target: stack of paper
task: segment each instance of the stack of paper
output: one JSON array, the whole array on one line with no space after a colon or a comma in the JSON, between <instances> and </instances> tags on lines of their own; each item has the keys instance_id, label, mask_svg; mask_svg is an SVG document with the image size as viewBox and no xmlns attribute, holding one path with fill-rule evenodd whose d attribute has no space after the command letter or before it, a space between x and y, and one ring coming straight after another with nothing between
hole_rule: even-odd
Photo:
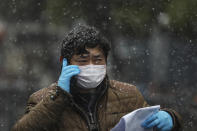
<instances>
[{"instance_id":1,"label":"stack of paper","mask_svg":"<svg viewBox=\"0 0 197 131\"><path fill-rule=\"evenodd\" d=\"M113 131L153 131L153 129L143 129L145 128L141 127L141 123L147 118L154 113L158 112L160 108L160 105L156 105L158 106L154 106L143 108L138 109L122 117L117 125L112 129L110 130Z\"/></svg>"}]
</instances>

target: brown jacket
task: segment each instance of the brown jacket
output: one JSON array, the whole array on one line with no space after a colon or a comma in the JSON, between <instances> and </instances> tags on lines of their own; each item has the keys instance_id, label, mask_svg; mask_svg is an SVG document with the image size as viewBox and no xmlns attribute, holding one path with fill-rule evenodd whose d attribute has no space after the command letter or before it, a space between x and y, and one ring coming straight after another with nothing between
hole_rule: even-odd
<instances>
[{"instance_id":1,"label":"brown jacket","mask_svg":"<svg viewBox=\"0 0 197 131\"><path fill-rule=\"evenodd\" d=\"M91 131L91 120L87 118L85 112L73 101L72 96L59 88L56 82L49 87L42 89L36 92L30 96L26 109L25 114L13 127L12 131ZM116 125L119 121L122 116L139 108L146 107L148 105L141 94L135 86L125 83L120 82L113 80L111 80L107 89L104 94L101 98L96 106L97 110L96 115L98 122L99 131L108 131ZM174 111L169 109L163 109L170 113L173 118L174 126L172 131L179 131L180 127L180 118L178 114Z\"/></svg>"}]
</instances>

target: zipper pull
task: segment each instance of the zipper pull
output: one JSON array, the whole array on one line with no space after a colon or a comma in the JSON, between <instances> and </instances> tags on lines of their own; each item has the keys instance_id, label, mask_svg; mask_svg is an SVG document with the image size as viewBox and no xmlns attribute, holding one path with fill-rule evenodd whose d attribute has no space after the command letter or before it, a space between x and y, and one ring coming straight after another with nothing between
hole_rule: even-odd
<instances>
[{"instance_id":1,"label":"zipper pull","mask_svg":"<svg viewBox=\"0 0 197 131\"><path fill-rule=\"evenodd\" d=\"M89 113L90 119L92 124L95 123L93 118L93 114L91 113Z\"/></svg>"},{"instance_id":2,"label":"zipper pull","mask_svg":"<svg viewBox=\"0 0 197 131\"><path fill-rule=\"evenodd\" d=\"M90 120L90 125L89 126L91 131L98 131L98 127L94 120L93 115L90 111L88 114L89 114Z\"/></svg>"}]
</instances>

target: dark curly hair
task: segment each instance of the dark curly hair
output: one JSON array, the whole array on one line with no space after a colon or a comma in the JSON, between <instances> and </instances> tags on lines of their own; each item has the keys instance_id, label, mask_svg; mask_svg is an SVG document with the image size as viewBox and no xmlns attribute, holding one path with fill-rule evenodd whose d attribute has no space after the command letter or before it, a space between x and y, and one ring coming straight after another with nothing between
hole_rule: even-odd
<instances>
[{"instance_id":1,"label":"dark curly hair","mask_svg":"<svg viewBox=\"0 0 197 131\"><path fill-rule=\"evenodd\" d=\"M69 63L71 59L74 54L81 54L87 52L85 48L87 47L89 48L93 48L97 46L102 49L107 61L107 59L108 53L110 49L110 42L103 36L101 34L96 28L87 26L85 25L78 25L69 32L64 39L61 44L61 59L66 58Z\"/></svg>"}]
</instances>

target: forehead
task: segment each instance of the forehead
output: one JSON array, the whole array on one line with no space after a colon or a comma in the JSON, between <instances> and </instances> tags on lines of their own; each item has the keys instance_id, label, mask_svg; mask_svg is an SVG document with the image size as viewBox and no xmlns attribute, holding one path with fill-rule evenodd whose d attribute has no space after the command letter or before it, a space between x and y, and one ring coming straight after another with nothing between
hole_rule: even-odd
<instances>
[{"instance_id":1,"label":"forehead","mask_svg":"<svg viewBox=\"0 0 197 131\"><path fill-rule=\"evenodd\" d=\"M103 50L101 48L97 47L95 48L86 48L87 51L91 54L103 54Z\"/></svg>"},{"instance_id":2,"label":"forehead","mask_svg":"<svg viewBox=\"0 0 197 131\"><path fill-rule=\"evenodd\" d=\"M76 55L79 56L87 54L98 55L104 55L103 50L99 47L97 46L93 48L85 47L86 48L82 50L84 51L80 51L74 55Z\"/></svg>"}]
</instances>

